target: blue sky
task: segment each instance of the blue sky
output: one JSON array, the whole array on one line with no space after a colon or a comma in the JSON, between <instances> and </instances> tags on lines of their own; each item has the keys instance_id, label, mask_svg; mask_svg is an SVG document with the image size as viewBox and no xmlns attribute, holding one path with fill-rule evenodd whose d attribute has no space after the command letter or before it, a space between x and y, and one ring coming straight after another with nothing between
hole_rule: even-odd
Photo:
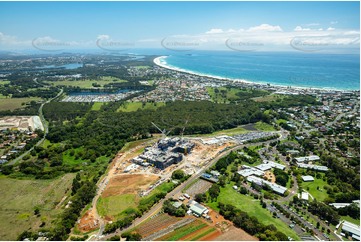
<instances>
[{"instance_id":1,"label":"blue sky","mask_svg":"<svg viewBox=\"0 0 361 242\"><path fill-rule=\"evenodd\" d=\"M355 38L359 37L360 21L359 2L0 2L0 49L13 49L31 46L31 41L56 41L79 47L92 47L97 40L108 41L126 41L140 47L160 47L160 41L165 38L174 38L181 36L182 41L196 41L201 42L203 47L215 48L224 45L224 39L241 37L249 42L255 42L266 39L265 44L281 46L290 42L290 38L301 35L322 36L331 35L332 39L338 38L337 44L355 43ZM349 38L349 42L339 38L346 33Z\"/></svg>"}]
</instances>

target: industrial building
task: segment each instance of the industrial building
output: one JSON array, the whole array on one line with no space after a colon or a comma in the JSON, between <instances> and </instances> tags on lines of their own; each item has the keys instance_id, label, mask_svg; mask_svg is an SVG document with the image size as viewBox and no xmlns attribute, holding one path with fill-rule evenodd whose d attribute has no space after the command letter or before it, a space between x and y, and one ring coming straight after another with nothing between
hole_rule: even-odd
<instances>
[{"instance_id":1,"label":"industrial building","mask_svg":"<svg viewBox=\"0 0 361 242\"><path fill-rule=\"evenodd\" d=\"M308 175L304 176L301 176L302 180L305 182L310 182L314 181L314 178L312 176Z\"/></svg>"},{"instance_id":2,"label":"industrial building","mask_svg":"<svg viewBox=\"0 0 361 242\"><path fill-rule=\"evenodd\" d=\"M252 182L253 182L258 185L263 186L267 185L275 192L282 195L287 191L287 188L277 184L273 183L272 183L261 178L257 177L251 175L247 177L247 181Z\"/></svg>"},{"instance_id":3,"label":"industrial building","mask_svg":"<svg viewBox=\"0 0 361 242\"><path fill-rule=\"evenodd\" d=\"M143 166L147 166L152 165L159 169L164 169L170 166L170 165L179 163L183 158L182 154L186 155L189 154L194 147L194 143L176 137L174 138L166 138L159 140L156 144L151 147L147 147L144 152L140 155L132 159L132 162Z\"/></svg>"},{"instance_id":4,"label":"industrial building","mask_svg":"<svg viewBox=\"0 0 361 242\"><path fill-rule=\"evenodd\" d=\"M355 240L360 241L360 226L357 225L346 221L344 221L342 227L341 231L348 234Z\"/></svg>"},{"instance_id":5,"label":"industrial building","mask_svg":"<svg viewBox=\"0 0 361 242\"><path fill-rule=\"evenodd\" d=\"M189 201L189 203L190 207L188 213L191 213L197 217L199 217L203 215L203 214L207 214L209 211L208 209L197 202L193 200Z\"/></svg>"},{"instance_id":6,"label":"industrial building","mask_svg":"<svg viewBox=\"0 0 361 242\"><path fill-rule=\"evenodd\" d=\"M310 169L314 170L323 171L328 171L328 168L326 166L322 166L307 164L301 163L297 163L297 166L300 168Z\"/></svg>"},{"instance_id":7,"label":"industrial building","mask_svg":"<svg viewBox=\"0 0 361 242\"><path fill-rule=\"evenodd\" d=\"M295 158L296 162L301 163L299 162L307 163L311 161L319 161L320 159L320 157L316 155L310 155L312 156L301 157Z\"/></svg>"}]
</instances>

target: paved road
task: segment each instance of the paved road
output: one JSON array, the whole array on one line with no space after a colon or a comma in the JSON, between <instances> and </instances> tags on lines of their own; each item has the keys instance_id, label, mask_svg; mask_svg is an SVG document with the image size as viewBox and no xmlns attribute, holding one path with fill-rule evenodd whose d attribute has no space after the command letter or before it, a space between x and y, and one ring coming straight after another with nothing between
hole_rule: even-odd
<instances>
[{"instance_id":1,"label":"paved road","mask_svg":"<svg viewBox=\"0 0 361 242\"><path fill-rule=\"evenodd\" d=\"M27 155L36 147L42 144L45 139L45 138L49 131L47 122L44 117L43 112L43 106L48 103L57 98L63 93L63 89L61 89L59 93L53 98L52 98L41 104L41 105L39 108L38 113L44 128L44 135L42 139L38 141L35 145L25 152L18 157L8 163L7 164L7 165L11 165L15 164L23 159L23 157Z\"/></svg>"}]
</instances>

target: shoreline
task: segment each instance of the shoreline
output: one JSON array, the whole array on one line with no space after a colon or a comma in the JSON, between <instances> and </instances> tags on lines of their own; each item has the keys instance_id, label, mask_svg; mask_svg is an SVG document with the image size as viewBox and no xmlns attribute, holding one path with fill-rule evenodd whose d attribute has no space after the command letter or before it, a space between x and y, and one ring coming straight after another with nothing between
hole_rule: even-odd
<instances>
[{"instance_id":1,"label":"shoreline","mask_svg":"<svg viewBox=\"0 0 361 242\"><path fill-rule=\"evenodd\" d=\"M348 92L358 92L361 90L356 90L354 89L350 90L346 89L326 88L328 87L323 88L313 87L289 86L288 86L269 83L269 85L266 83L262 83L258 82L250 81L243 79L230 78L218 76L211 75L202 73L198 73L193 71L186 70L181 68L169 66L166 64L162 63L162 59L164 59L168 57L169 56L160 56L153 59L153 63L163 68L179 72L198 76L211 78L219 80L237 82L253 85L251 84L258 85L269 87L274 87L299 90L304 90L327 91Z\"/></svg>"}]
</instances>

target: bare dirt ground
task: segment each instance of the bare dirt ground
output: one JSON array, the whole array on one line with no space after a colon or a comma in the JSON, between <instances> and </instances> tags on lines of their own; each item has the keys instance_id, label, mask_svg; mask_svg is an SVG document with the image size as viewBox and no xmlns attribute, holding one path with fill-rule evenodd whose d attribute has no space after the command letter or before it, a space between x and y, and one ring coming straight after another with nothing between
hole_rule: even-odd
<instances>
[{"instance_id":1,"label":"bare dirt ground","mask_svg":"<svg viewBox=\"0 0 361 242\"><path fill-rule=\"evenodd\" d=\"M97 229L99 226L99 221L96 219L94 217L91 211L92 210L88 210L80 220L79 225L78 223L78 228L80 231L80 232L84 233Z\"/></svg>"},{"instance_id":2,"label":"bare dirt ground","mask_svg":"<svg viewBox=\"0 0 361 242\"><path fill-rule=\"evenodd\" d=\"M215 238L218 238L222 233L219 231L217 230L205 236L198 240L203 241L212 241L217 239Z\"/></svg>"},{"instance_id":3,"label":"bare dirt ground","mask_svg":"<svg viewBox=\"0 0 361 242\"><path fill-rule=\"evenodd\" d=\"M214 239L212 240L219 241L258 241L258 238L252 236L245 232L244 230L231 226L229 230L221 235Z\"/></svg>"},{"instance_id":4,"label":"bare dirt ground","mask_svg":"<svg viewBox=\"0 0 361 242\"><path fill-rule=\"evenodd\" d=\"M202 240L206 240L207 239L208 241L212 240L219 241L255 241L259 239L253 236L252 236L243 230L239 228L234 227L231 222L227 220L222 216L218 213L216 211L210 210L209 214L208 214L211 218L213 222L212 224L217 228L217 231L222 231L217 236L212 234L208 235L211 236L206 238L206 237L202 238Z\"/></svg>"},{"instance_id":5,"label":"bare dirt ground","mask_svg":"<svg viewBox=\"0 0 361 242\"><path fill-rule=\"evenodd\" d=\"M186 193L193 197L197 194L199 193L203 193L209 189L212 185L212 183L202 179L199 179L198 181L189 188L186 191Z\"/></svg>"},{"instance_id":6,"label":"bare dirt ground","mask_svg":"<svg viewBox=\"0 0 361 242\"><path fill-rule=\"evenodd\" d=\"M123 174L115 176L114 176L110 179L108 184L106 188L102 194L102 197L107 197L116 195L127 194L135 194L142 190L144 190L149 187L152 183L156 182L159 178L159 177L155 175L135 174Z\"/></svg>"},{"instance_id":7,"label":"bare dirt ground","mask_svg":"<svg viewBox=\"0 0 361 242\"><path fill-rule=\"evenodd\" d=\"M230 142L220 145L216 144L212 145L205 145L200 142L195 140L190 140L195 143L195 146L191 152L187 157L187 162L195 166L201 167L202 166L206 163L212 158L216 156L218 152L224 149L233 145L235 144Z\"/></svg>"},{"instance_id":8,"label":"bare dirt ground","mask_svg":"<svg viewBox=\"0 0 361 242\"><path fill-rule=\"evenodd\" d=\"M266 171L264 176L266 179L267 180L273 183L275 183L275 178L274 174L270 171Z\"/></svg>"}]
</instances>

